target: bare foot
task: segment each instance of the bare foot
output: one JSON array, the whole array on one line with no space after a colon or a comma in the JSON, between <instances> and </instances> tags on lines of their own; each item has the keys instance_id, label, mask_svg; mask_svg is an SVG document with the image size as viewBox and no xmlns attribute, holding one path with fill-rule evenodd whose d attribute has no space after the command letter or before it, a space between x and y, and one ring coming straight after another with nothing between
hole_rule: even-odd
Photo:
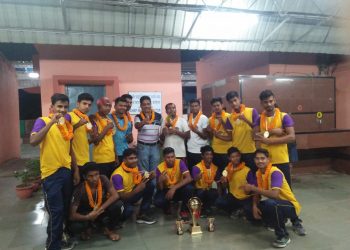
<instances>
[{"instance_id":1,"label":"bare foot","mask_svg":"<svg viewBox=\"0 0 350 250\"><path fill-rule=\"evenodd\" d=\"M80 238L84 241L90 240L91 238L92 232L91 228L89 228L87 229L81 233Z\"/></svg>"},{"instance_id":2,"label":"bare foot","mask_svg":"<svg viewBox=\"0 0 350 250\"><path fill-rule=\"evenodd\" d=\"M110 240L115 241L119 241L120 239L120 235L115 232L116 231L110 230L107 228L105 228L104 233Z\"/></svg>"}]
</instances>

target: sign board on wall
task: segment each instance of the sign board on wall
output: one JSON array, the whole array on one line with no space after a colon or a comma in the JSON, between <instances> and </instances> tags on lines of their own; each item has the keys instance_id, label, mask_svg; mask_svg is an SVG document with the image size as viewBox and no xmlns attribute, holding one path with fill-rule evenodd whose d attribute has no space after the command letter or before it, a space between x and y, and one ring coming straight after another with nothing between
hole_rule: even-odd
<instances>
[{"instance_id":1,"label":"sign board on wall","mask_svg":"<svg viewBox=\"0 0 350 250\"><path fill-rule=\"evenodd\" d=\"M161 92L129 92L129 93L133 98L133 102L132 106L130 110L130 114L134 115L139 114L140 110L140 103L139 101L142 96L148 96L150 97L152 102L152 106L153 110L159 113L161 113L162 109L161 94Z\"/></svg>"}]
</instances>

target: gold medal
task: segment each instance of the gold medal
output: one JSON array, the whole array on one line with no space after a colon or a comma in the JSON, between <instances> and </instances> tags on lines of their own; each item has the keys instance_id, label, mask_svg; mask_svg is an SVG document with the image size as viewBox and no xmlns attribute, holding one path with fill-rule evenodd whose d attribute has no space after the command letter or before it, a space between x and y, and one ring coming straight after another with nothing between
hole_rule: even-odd
<instances>
[{"instance_id":1,"label":"gold medal","mask_svg":"<svg viewBox=\"0 0 350 250\"><path fill-rule=\"evenodd\" d=\"M145 171L144 174L144 178L147 179L149 178L150 174L149 172Z\"/></svg>"},{"instance_id":2,"label":"gold medal","mask_svg":"<svg viewBox=\"0 0 350 250\"><path fill-rule=\"evenodd\" d=\"M61 125L65 124L65 119L66 118L62 117L60 119L59 117L58 123Z\"/></svg>"},{"instance_id":3,"label":"gold medal","mask_svg":"<svg viewBox=\"0 0 350 250\"><path fill-rule=\"evenodd\" d=\"M86 125L86 127L89 131L90 130L92 129L92 125L89 121Z\"/></svg>"},{"instance_id":4,"label":"gold medal","mask_svg":"<svg viewBox=\"0 0 350 250\"><path fill-rule=\"evenodd\" d=\"M270 132L266 131L263 133L264 138L268 138L269 137L269 133Z\"/></svg>"},{"instance_id":5,"label":"gold medal","mask_svg":"<svg viewBox=\"0 0 350 250\"><path fill-rule=\"evenodd\" d=\"M227 177L228 175L228 171L225 169L224 171L223 169L222 176Z\"/></svg>"}]
</instances>

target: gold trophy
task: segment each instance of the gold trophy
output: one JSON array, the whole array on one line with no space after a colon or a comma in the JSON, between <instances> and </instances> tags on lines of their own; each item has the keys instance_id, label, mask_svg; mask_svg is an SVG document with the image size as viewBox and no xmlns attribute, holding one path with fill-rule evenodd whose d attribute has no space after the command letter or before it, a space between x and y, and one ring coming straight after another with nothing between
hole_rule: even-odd
<instances>
[{"instance_id":1,"label":"gold trophy","mask_svg":"<svg viewBox=\"0 0 350 250\"><path fill-rule=\"evenodd\" d=\"M201 210L202 204L201 200L197 197L193 197L189 199L188 203L188 207L191 213L192 221L192 222L189 229L191 235L201 234L202 232L201 228L198 222L199 217Z\"/></svg>"},{"instance_id":2,"label":"gold trophy","mask_svg":"<svg viewBox=\"0 0 350 250\"><path fill-rule=\"evenodd\" d=\"M182 219L177 219L176 222L176 230L178 235L182 235L184 233L183 228L183 223Z\"/></svg>"},{"instance_id":3,"label":"gold trophy","mask_svg":"<svg viewBox=\"0 0 350 250\"><path fill-rule=\"evenodd\" d=\"M215 226L214 222L215 218L213 217L208 217L208 231L210 232L214 232L215 230Z\"/></svg>"}]
</instances>

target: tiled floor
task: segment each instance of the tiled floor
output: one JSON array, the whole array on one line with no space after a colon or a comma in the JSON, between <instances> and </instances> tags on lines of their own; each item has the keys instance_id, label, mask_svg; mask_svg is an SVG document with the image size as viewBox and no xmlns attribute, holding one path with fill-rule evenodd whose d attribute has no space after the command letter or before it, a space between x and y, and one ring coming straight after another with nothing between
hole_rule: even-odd
<instances>
[{"instance_id":1,"label":"tiled floor","mask_svg":"<svg viewBox=\"0 0 350 250\"><path fill-rule=\"evenodd\" d=\"M216 231L212 233L204 231L203 235L191 237L188 233L181 236L175 234L174 218L165 218L159 212L157 224L149 226L135 224L130 222L119 232L122 238L119 242L111 242L103 236L95 236L90 242L80 242L75 249L131 249L135 250L148 249L156 250L187 249L271 249L271 242L274 238L274 234L261 227L253 226L242 220L235 220L223 215L216 215ZM333 172L321 174L299 175L294 177L294 188L296 195L303 207L301 216L304 221L304 225L308 233L307 237L300 237L291 232L291 243L286 249L338 249L350 249L350 176ZM9 162L0 167L0 249L21 249L25 250L36 249L43 249L46 236L46 220L40 191L29 200L18 200L15 195L14 187L17 181L12 176L13 169L23 166L23 161L18 160ZM201 221L204 230L205 221Z\"/></svg>"}]
</instances>

